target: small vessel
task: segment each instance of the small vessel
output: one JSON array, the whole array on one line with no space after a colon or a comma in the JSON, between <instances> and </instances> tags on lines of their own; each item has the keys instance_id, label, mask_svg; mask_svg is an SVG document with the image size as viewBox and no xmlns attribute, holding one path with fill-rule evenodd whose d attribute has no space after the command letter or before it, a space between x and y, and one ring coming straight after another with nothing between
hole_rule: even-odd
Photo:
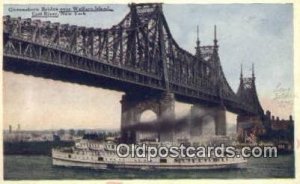
<instances>
[{"instance_id":1,"label":"small vessel","mask_svg":"<svg viewBox=\"0 0 300 184\"><path fill-rule=\"evenodd\" d=\"M228 157L218 158L213 156L201 158L195 157L179 157L173 158L169 156L165 157L157 157L149 159L145 158L134 157L130 157L121 158L117 153L118 141L113 138L109 138L104 141L91 140L87 139L81 139L80 141L76 142L74 147L64 148L56 148L52 149L52 160L54 166L75 167L79 167L97 169L115 169L113 168L122 169L120 168L131 169L149 170L158 169L166 169L170 170L174 169L181 170L206 169L213 169L236 168L244 168L247 162L245 158L237 156L233 157ZM147 142L147 144L157 145L161 145L164 143L158 142Z\"/></svg>"}]
</instances>

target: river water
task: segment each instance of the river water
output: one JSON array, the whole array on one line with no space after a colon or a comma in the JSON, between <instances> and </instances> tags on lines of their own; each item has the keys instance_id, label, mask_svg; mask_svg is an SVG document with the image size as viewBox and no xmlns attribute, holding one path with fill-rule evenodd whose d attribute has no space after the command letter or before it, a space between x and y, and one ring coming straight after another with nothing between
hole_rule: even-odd
<instances>
[{"instance_id":1,"label":"river water","mask_svg":"<svg viewBox=\"0 0 300 184\"><path fill-rule=\"evenodd\" d=\"M97 170L74 168L53 167L51 159L49 156L32 156L10 155L4 155L4 180L14 180L57 179L183 179L196 178L200 179L211 178L227 178L232 179L241 178L294 178L295 172L294 155L281 155L277 158L250 158L246 169L207 170L187 171L152 171L124 170Z\"/></svg>"}]
</instances>

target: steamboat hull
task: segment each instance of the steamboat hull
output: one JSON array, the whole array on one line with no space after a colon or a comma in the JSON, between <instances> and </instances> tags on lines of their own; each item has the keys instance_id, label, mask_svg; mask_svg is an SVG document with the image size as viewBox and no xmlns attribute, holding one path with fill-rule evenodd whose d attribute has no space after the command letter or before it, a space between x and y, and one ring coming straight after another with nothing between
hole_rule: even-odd
<instances>
[{"instance_id":1,"label":"steamboat hull","mask_svg":"<svg viewBox=\"0 0 300 184\"><path fill-rule=\"evenodd\" d=\"M165 164L159 163L119 163L101 162L103 163L89 161L77 160L73 160L60 158L56 158L52 157L52 162L54 166L65 167L70 167L85 168L101 170L102 169L127 169L148 170L200 170L204 170L225 169L238 169L245 168L247 162L226 163L208 164L201 164L197 163L193 164L171 164L163 163Z\"/></svg>"}]
</instances>

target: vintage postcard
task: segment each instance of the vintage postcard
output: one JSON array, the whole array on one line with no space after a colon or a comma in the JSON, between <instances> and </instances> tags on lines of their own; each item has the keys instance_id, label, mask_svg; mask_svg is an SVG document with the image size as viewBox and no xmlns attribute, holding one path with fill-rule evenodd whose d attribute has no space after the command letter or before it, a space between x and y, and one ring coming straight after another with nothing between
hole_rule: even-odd
<instances>
[{"instance_id":1,"label":"vintage postcard","mask_svg":"<svg viewBox=\"0 0 300 184\"><path fill-rule=\"evenodd\" d=\"M96 2L79 3L75 2L49 4L45 2L29 4L5 3L3 7L2 23L3 37L3 70L3 175L4 181L87 180L118 184L136 179L162 181L173 183L180 179L210 182L214 179L240 179L244 181L251 179L264 179L270 181L275 178L281 178L283 182L296 183L296 159L297 147L295 109L294 47L295 2L256 3L215 3L127 2L117 4Z\"/></svg>"}]
</instances>

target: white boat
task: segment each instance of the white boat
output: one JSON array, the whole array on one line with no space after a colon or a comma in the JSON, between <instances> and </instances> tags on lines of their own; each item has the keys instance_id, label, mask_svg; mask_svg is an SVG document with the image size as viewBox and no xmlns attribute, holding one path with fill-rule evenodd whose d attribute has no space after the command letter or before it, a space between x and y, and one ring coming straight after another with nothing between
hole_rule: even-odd
<instances>
[{"instance_id":1,"label":"white boat","mask_svg":"<svg viewBox=\"0 0 300 184\"><path fill-rule=\"evenodd\" d=\"M247 163L246 159L242 157L227 157L219 158L211 156L210 158L197 158L199 157L190 158L184 157L186 158L179 157L175 158L169 157L162 158L158 157L152 158L148 161L147 158L129 157L122 158L118 156L116 150L117 146L116 142L112 140L108 140L104 142L84 140L79 141L81 142L76 143L74 147L66 148L52 149L52 160L54 166L75 167L79 167L97 169L111 169L115 168L136 169L146 170L159 169L166 169L170 170L172 169L183 170L206 169L214 169L237 168L244 168Z\"/></svg>"}]
</instances>

